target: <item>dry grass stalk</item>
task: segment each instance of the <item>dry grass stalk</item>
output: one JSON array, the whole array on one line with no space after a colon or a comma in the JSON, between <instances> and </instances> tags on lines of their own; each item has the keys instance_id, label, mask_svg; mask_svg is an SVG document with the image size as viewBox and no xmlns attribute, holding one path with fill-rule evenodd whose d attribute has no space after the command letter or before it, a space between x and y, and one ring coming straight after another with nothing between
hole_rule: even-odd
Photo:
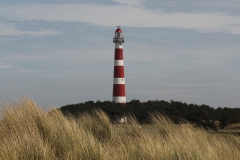
<instances>
[{"instance_id":1,"label":"dry grass stalk","mask_svg":"<svg viewBox=\"0 0 240 160\"><path fill-rule=\"evenodd\" d=\"M239 159L240 155L240 138L234 135L214 134L208 132L202 129L196 128L189 124L185 123L178 125L174 124L167 118L158 114L152 115L152 125L139 125L133 117L128 117L128 124L121 125L111 124L109 119L103 111L95 111L91 114L85 113L78 118L66 117L58 110L54 110L48 113L42 110L29 98L24 98L14 103L7 103L1 104L2 109L0 125L0 157L4 160L33 159L44 159L48 160L55 159L70 159L97 160L102 159L107 160L117 159L115 160L149 159L193 159L212 160Z\"/></svg>"}]
</instances>

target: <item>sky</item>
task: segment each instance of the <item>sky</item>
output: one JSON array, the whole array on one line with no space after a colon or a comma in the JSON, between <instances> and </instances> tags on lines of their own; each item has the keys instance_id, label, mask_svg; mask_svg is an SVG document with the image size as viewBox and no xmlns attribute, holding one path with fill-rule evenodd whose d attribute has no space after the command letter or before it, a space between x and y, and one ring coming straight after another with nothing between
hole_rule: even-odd
<instances>
[{"instance_id":1,"label":"sky","mask_svg":"<svg viewBox=\"0 0 240 160\"><path fill-rule=\"evenodd\" d=\"M234 0L204 0L198 1L174 0L60 0L0 0L0 102L17 99L23 95L31 97L38 104L46 107L53 106L59 107L69 104L75 104L91 100L112 101L114 47L113 38L116 26L121 26L125 40L124 46L124 58L127 102L136 99L143 101L153 100L178 101L196 104L204 104L214 107L229 107L233 108L240 107L240 5L240 1Z\"/></svg>"}]
</instances>

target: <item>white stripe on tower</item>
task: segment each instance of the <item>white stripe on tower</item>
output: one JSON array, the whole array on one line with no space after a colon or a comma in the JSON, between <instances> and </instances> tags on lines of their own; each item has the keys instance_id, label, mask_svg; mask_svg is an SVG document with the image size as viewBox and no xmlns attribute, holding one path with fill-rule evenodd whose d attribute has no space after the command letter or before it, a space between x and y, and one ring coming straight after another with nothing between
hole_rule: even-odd
<instances>
[{"instance_id":1,"label":"white stripe on tower","mask_svg":"<svg viewBox=\"0 0 240 160\"><path fill-rule=\"evenodd\" d=\"M119 43L115 43L115 48L123 48L123 45Z\"/></svg>"},{"instance_id":2,"label":"white stripe on tower","mask_svg":"<svg viewBox=\"0 0 240 160\"><path fill-rule=\"evenodd\" d=\"M113 80L113 84L125 84L125 78L114 78Z\"/></svg>"},{"instance_id":3,"label":"white stripe on tower","mask_svg":"<svg viewBox=\"0 0 240 160\"><path fill-rule=\"evenodd\" d=\"M122 60L114 60L114 66L124 66L124 61Z\"/></svg>"},{"instance_id":4,"label":"white stripe on tower","mask_svg":"<svg viewBox=\"0 0 240 160\"><path fill-rule=\"evenodd\" d=\"M124 38L122 34L122 30L118 27L119 28L115 31L115 35L113 41L115 44L115 48L114 65L114 69L113 86L113 101L117 103L121 103L126 104L126 99L125 86L124 69L123 51L123 48Z\"/></svg>"}]
</instances>

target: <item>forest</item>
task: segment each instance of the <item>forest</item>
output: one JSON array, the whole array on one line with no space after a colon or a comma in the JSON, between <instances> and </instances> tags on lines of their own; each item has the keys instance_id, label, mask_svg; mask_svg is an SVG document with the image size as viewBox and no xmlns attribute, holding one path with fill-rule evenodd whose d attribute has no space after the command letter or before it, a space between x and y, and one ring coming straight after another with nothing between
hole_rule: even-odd
<instances>
[{"instance_id":1,"label":"forest","mask_svg":"<svg viewBox=\"0 0 240 160\"><path fill-rule=\"evenodd\" d=\"M223 128L230 124L235 123L240 123L240 108L233 108L223 107L214 108L204 104L200 105L194 104L189 104L178 101L171 100L170 102L162 100L150 100L146 102L140 102L139 100L133 99L124 106L122 104L109 101L102 101L104 102L99 101L93 102L95 101L87 101L83 103L74 104L63 106L59 108L61 112L65 115L71 115L77 117L82 113L86 112L90 113L94 110L101 110L105 112L109 117L112 121L118 117L125 116L129 115L134 117L140 124L147 124L151 123L150 114L159 113L170 118L176 124L180 123L189 122L196 125L207 129L210 128L215 130ZM216 121L221 123L219 126L216 126Z\"/></svg>"}]
</instances>

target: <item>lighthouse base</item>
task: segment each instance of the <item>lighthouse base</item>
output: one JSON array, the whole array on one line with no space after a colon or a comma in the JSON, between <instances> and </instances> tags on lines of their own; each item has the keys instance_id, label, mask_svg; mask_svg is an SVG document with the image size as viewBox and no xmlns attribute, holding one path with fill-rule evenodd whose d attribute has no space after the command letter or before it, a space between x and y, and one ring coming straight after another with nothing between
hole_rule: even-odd
<instances>
[{"instance_id":1,"label":"lighthouse base","mask_svg":"<svg viewBox=\"0 0 240 160\"><path fill-rule=\"evenodd\" d=\"M122 97L118 96L119 97L113 97L113 102L118 103L126 103L126 97Z\"/></svg>"},{"instance_id":2,"label":"lighthouse base","mask_svg":"<svg viewBox=\"0 0 240 160\"><path fill-rule=\"evenodd\" d=\"M127 117L121 117L118 122L120 124L126 124L127 122Z\"/></svg>"}]
</instances>

